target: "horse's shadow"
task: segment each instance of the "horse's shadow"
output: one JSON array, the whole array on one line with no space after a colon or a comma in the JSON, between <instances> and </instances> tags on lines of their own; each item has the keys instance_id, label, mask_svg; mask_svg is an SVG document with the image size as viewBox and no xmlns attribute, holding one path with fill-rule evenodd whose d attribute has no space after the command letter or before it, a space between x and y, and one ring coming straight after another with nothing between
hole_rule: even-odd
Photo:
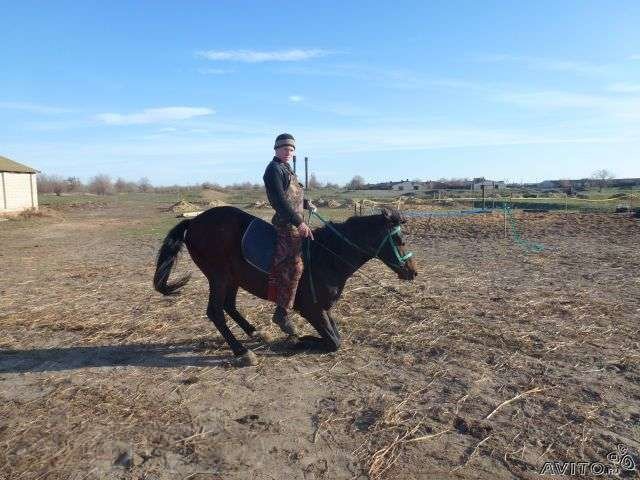
<instances>
[{"instance_id":1,"label":"horse's shadow","mask_svg":"<svg viewBox=\"0 0 640 480\"><path fill-rule=\"evenodd\" d=\"M59 348L42 348L19 350L0 350L0 373L49 372L98 367L131 366L171 368L193 366L198 367L225 366L233 364L233 356L226 352L226 344L223 339L209 339L203 340L191 340L179 342L123 344L119 345L87 346ZM258 355L288 356L296 352L282 342L275 342L266 349L258 349ZM259 347L258 343L254 347Z\"/></svg>"}]
</instances>

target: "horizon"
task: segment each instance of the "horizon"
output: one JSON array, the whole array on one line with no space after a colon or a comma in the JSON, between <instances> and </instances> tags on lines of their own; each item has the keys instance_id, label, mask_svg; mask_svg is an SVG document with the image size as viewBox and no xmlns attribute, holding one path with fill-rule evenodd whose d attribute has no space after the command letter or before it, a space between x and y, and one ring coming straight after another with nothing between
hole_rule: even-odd
<instances>
[{"instance_id":1,"label":"horizon","mask_svg":"<svg viewBox=\"0 0 640 480\"><path fill-rule=\"evenodd\" d=\"M4 59L8 67L0 81L1 155L51 175L74 176L86 182L99 172L133 181L147 176L153 185L261 182L264 169L273 156L273 140L285 130L296 137L298 158L310 157L310 170L320 181L343 184L359 174L369 183L379 183L390 178L485 178L513 183L537 183L545 180L590 178L595 170L607 169L617 178L640 178L640 4L629 0L611 4L576 1L559 3L547 1L529 5L463 1L441 4L402 2L379 11L362 4L301 5L288 3L240 5L230 2L192 6L172 2L105 5L98 2L42 4L30 1L5 5Z\"/></svg>"}]
</instances>

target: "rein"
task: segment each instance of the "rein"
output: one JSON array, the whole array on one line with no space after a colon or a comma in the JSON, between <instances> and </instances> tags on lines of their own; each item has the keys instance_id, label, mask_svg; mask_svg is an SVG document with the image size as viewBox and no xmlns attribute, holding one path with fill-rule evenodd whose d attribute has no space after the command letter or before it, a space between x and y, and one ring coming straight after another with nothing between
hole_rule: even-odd
<instances>
[{"instance_id":1,"label":"rein","mask_svg":"<svg viewBox=\"0 0 640 480\"><path fill-rule=\"evenodd\" d=\"M375 258L379 258L379 253L386 242L389 241L393 251L398 261L397 266L404 266L407 260L412 257L413 253L409 252L403 256L400 255L396 245L392 238L394 234L399 233L401 229L399 225L385 235L375 252L371 252L364 249L351 241L338 230L329 222L316 212L310 211L309 220L312 214L316 216L321 222L346 243L362 253L366 255L371 255ZM311 253L310 249L311 239L305 239L305 261L309 274L310 289L314 303L318 303L316 292L311 269ZM400 298L403 302L407 303L403 294L393 287L383 284L377 280L355 269L354 273L357 273L393 293ZM329 248L316 240L312 240L318 245L352 268L356 268L353 264L339 255Z\"/></svg>"},{"instance_id":2,"label":"rein","mask_svg":"<svg viewBox=\"0 0 640 480\"><path fill-rule=\"evenodd\" d=\"M379 254L387 240L390 244L398 262L398 263L393 266L403 267L407 260L413 256L413 252L409 252L405 255L401 256L398 250L397 246L393 240L393 235L400 233L401 229L400 225L389 231L382 240L375 252L369 251L366 250L354 243L345 236L329 222L324 219L318 212L311 211L311 215L315 216L328 228L346 243L353 247L357 250L366 255L370 255L374 258L380 259Z\"/></svg>"}]
</instances>

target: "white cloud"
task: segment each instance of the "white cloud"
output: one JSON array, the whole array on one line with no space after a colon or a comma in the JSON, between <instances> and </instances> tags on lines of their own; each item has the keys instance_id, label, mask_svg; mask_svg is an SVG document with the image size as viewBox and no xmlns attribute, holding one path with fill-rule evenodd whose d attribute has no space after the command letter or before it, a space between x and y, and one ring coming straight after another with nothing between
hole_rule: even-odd
<instances>
[{"instance_id":1,"label":"white cloud","mask_svg":"<svg viewBox=\"0 0 640 480\"><path fill-rule=\"evenodd\" d=\"M430 83L424 78L407 69L373 67L369 65L347 64L323 66L287 66L274 69L275 73L290 75L294 75L320 77L330 77L354 79L374 83L385 88L390 88L406 90L421 89Z\"/></svg>"},{"instance_id":2,"label":"white cloud","mask_svg":"<svg viewBox=\"0 0 640 480\"><path fill-rule=\"evenodd\" d=\"M223 75L233 73L234 71L235 70L231 69L209 68L202 68L198 69L199 74L208 75Z\"/></svg>"},{"instance_id":3,"label":"white cloud","mask_svg":"<svg viewBox=\"0 0 640 480\"><path fill-rule=\"evenodd\" d=\"M289 62L306 60L326 56L333 52L322 49L290 49L286 50L265 51L247 50L210 50L197 52L198 56L211 60L222 61L233 61L250 63L271 62Z\"/></svg>"},{"instance_id":4,"label":"white cloud","mask_svg":"<svg viewBox=\"0 0 640 480\"><path fill-rule=\"evenodd\" d=\"M610 70L610 65L597 64L589 62L573 60L564 60L504 54L491 54L489 55L479 55L475 57L475 61L483 63L504 63L509 62L522 64L529 68L540 70L567 72L583 75L599 75L608 73Z\"/></svg>"},{"instance_id":5,"label":"white cloud","mask_svg":"<svg viewBox=\"0 0 640 480\"><path fill-rule=\"evenodd\" d=\"M199 107L166 107L160 108L146 109L140 112L128 114L110 113L104 113L96 115L96 119L108 125L126 125L149 124L166 122L189 119L195 117L209 115L215 113L214 109Z\"/></svg>"},{"instance_id":6,"label":"white cloud","mask_svg":"<svg viewBox=\"0 0 640 480\"><path fill-rule=\"evenodd\" d=\"M24 111L41 114L52 114L67 113L73 110L63 108L55 107L44 105L35 104L26 102L0 102L0 109L4 109Z\"/></svg>"},{"instance_id":7,"label":"white cloud","mask_svg":"<svg viewBox=\"0 0 640 480\"><path fill-rule=\"evenodd\" d=\"M615 83L608 86L607 89L609 91L619 93L640 93L640 84L634 84L622 82L618 82L620 83Z\"/></svg>"},{"instance_id":8,"label":"white cloud","mask_svg":"<svg viewBox=\"0 0 640 480\"><path fill-rule=\"evenodd\" d=\"M640 96L629 97L623 99L618 96L597 95L558 91L536 91L530 92L502 93L493 95L494 99L519 106L536 110L571 109L590 109L614 117L631 120L640 119Z\"/></svg>"},{"instance_id":9,"label":"white cloud","mask_svg":"<svg viewBox=\"0 0 640 480\"><path fill-rule=\"evenodd\" d=\"M287 98L292 103L300 104L313 111L324 113L328 113L346 117L358 117L373 116L374 114L371 110L348 103L340 102L324 102L310 101L300 95L292 95Z\"/></svg>"}]
</instances>

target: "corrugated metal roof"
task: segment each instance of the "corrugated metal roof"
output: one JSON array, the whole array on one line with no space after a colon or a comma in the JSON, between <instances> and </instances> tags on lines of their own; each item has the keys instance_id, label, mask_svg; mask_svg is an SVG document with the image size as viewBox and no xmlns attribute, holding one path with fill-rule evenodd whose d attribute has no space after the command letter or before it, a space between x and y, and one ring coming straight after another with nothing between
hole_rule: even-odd
<instances>
[{"instance_id":1,"label":"corrugated metal roof","mask_svg":"<svg viewBox=\"0 0 640 480\"><path fill-rule=\"evenodd\" d=\"M14 161L0 155L0 172L6 172L29 173L38 173L38 171L32 168Z\"/></svg>"}]
</instances>

